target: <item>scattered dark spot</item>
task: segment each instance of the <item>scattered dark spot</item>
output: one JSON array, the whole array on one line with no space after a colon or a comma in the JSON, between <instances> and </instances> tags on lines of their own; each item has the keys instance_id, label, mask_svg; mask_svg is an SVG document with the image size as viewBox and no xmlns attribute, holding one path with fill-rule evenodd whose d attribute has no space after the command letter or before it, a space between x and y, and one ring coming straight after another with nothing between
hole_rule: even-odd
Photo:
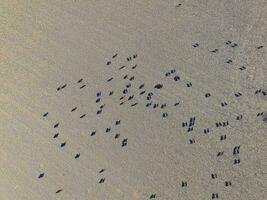
<instances>
[{"instance_id":1,"label":"scattered dark spot","mask_svg":"<svg viewBox=\"0 0 267 200\"><path fill-rule=\"evenodd\" d=\"M134 97L134 95L128 97L128 101L132 100Z\"/></svg>"},{"instance_id":2,"label":"scattered dark spot","mask_svg":"<svg viewBox=\"0 0 267 200\"><path fill-rule=\"evenodd\" d=\"M57 128L59 125L59 123L56 123L54 126L54 128Z\"/></svg>"},{"instance_id":3,"label":"scattered dark spot","mask_svg":"<svg viewBox=\"0 0 267 200\"><path fill-rule=\"evenodd\" d=\"M194 48L198 47L199 45L200 44L196 43L192 45Z\"/></svg>"},{"instance_id":4,"label":"scattered dark spot","mask_svg":"<svg viewBox=\"0 0 267 200\"><path fill-rule=\"evenodd\" d=\"M44 177L44 173L41 173L38 177L39 179Z\"/></svg>"},{"instance_id":5,"label":"scattered dark spot","mask_svg":"<svg viewBox=\"0 0 267 200\"><path fill-rule=\"evenodd\" d=\"M225 185L226 187L231 186L232 186L232 185L231 181L225 181Z\"/></svg>"},{"instance_id":6,"label":"scattered dark spot","mask_svg":"<svg viewBox=\"0 0 267 200\"><path fill-rule=\"evenodd\" d=\"M261 92L261 89L259 89L255 91L255 94L257 94Z\"/></svg>"},{"instance_id":7,"label":"scattered dark spot","mask_svg":"<svg viewBox=\"0 0 267 200\"><path fill-rule=\"evenodd\" d=\"M101 92L97 92L96 95L98 97L102 96L101 95Z\"/></svg>"},{"instance_id":8,"label":"scattered dark spot","mask_svg":"<svg viewBox=\"0 0 267 200\"><path fill-rule=\"evenodd\" d=\"M241 71L246 69L247 68L243 66L239 68Z\"/></svg>"},{"instance_id":9,"label":"scattered dark spot","mask_svg":"<svg viewBox=\"0 0 267 200\"><path fill-rule=\"evenodd\" d=\"M79 88L81 89L85 87L87 85L83 85Z\"/></svg>"},{"instance_id":10,"label":"scattered dark spot","mask_svg":"<svg viewBox=\"0 0 267 200\"><path fill-rule=\"evenodd\" d=\"M150 102L146 104L146 107L148 107L152 105L152 102Z\"/></svg>"},{"instance_id":11,"label":"scattered dark spot","mask_svg":"<svg viewBox=\"0 0 267 200\"><path fill-rule=\"evenodd\" d=\"M128 92L127 88L126 90L125 88L123 91L123 94L127 94Z\"/></svg>"},{"instance_id":12,"label":"scattered dark spot","mask_svg":"<svg viewBox=\"0 0 267 200\"><path fill-rule=\"evenodd\" d=\"M105 178L101 178L99 182L101 184L105 182Z\"/></svg>"},{"instance_id":13,"label":"scattered dark spot","mask_svg":"<svg viewBox=\"0 0 267 200\"><path fill-rule=\"evenodd\" d=\"M96 131L92 131L91 134L91 136L94 136L96 133Z\"/></svg>"},{"instance_id":14,"label":"scattered dark spot","mask_svg":"<svg viewBox=\"0 0 267 200\"><path fill-rule=\"evenodd\" d=\"M215 53L218 51L218 50L219 49L215 49L210 52Z\"/></svg>"},{"instance_id":15,"label":"scattered dark spot","mask_svg":"<svg viewBox=\"0 0 267 200\"><path fill-rule=\"evenodd\" d=\"M212 193L212 199L216 199L214 198L218 199L218 193Z\"/></svg>"},{"instance_id":16,"label":"scattered dark spot","mask_svg":"<svg viewBox=\"0 0 267 200\"><path fill-rule=\"evenodd\" d=\"M137 105L139 103L135 103L130 105L132 106L130 107L133 107Z\"/></svg>"},{"instance_id":17,"label":"scattered dark spot","mask_svg":"<svg viewBox=\"0 0 267 200\"><path fill-rule=\"evenodd\" d=\"M74 112L77 108L78 107L74 107L71 111L72 112Z\"/></svg>"},{"instance_id":18,"label":"scattered dark spot","mask_svg":"<svg viewBox=\"0 0 267 200\"><path fill-rule=\"evenodd\" d=\"M118 69L120 70L126 67L127 66L123 66Z\"/></svg>"},{"instance_id":19,"label":"scattered dark spot","mask_svg":"<svg viewBox=\"0 0 267 200\"><path fill-rule=\"evenodd\" d=\"M128 141L127 137L126 139L123 139L121 147L122 146L123 147L127 145Z\"/></svg>"},{"instance_id":20,"label":"scattered dark spot","mask_svg":"<svg viewBox=\"0 0 267 200\"><path fill-rule=\"evenodd\" d=\"M181 187L182 186L183 187L187 187L187 182L186 181L182 181Z\"/></svg>"},{"instance_id":21,"label":"scattered dark spot","mask_svg":"<svg viewBox=\"0 0 267 200\"><path fill-rule=\"evenodd\" d=\"M60 189L55 192L58 193L59 193L63 190L61 189Z\"/></svg>"},{"instance_id":22,"label":"scattered dark spot","mask_svg":"<svg viewBox=\"0 0 267 200\"><path fill-rule=\"evenodd\" d=\"M154 103L153 107L154 109L158 107L158 104Z\"/></svg>"},{"instance_id":23,"label":"scattered dark spot","mask_svg":"<svg viewBox=\"0 0 267 200\"><path fill-rule=\"evenodd\" d=\"M234 164L239 164L241 162L240 159L234 159Z\"/></svg>"},{"instance_id":24,"label":"scattered dark spot","mask_svg":"<svg viewBox=\"0 0 267 200\"><path fill-rule=\"evenodd\" d=\"M168 113L166 112L162 114L162 117L165 118L168 116Z\"/></svg>"},{"instance_id":25,"label":"scattered dark spot","mask_svg":"<svg viewBox=\"0 0 267 200\"><path fill-rule=\"evenodd\" d=\"M188 88L189 87L192 87L192 83L190 82L186 84Z\"/></svg>"},{"instance_id":26,"label":"scattered dark spot","mask_svg":"<svg viewBox=\"0 0 267 200\"><path fill-rule=\"evenodd\" d=\"M83 118L87 115L85 114L84 114L79 117L82 118Z\"/></svg>"},{"instance_id":27,"label":"scattered dark spot","mask_svg":"<svg viewBox=\"0 0 267 200\"><path fill-rule=\"evenodd\" d=\"M129 79L130 81L134 80L134 76Z\"/></svg>"},{"instance_id":28,"label":"scattered dark spot","mask_svg":"<svg viewBox=\"0 0 267 200\"><path fill-rule=\"evenodd\" d=\"M223 140L226 140L226 135L221 135L220 138L221 142Z\"/></svg>"},{"instance_id":29,"label":"scattered dark spot","mask_svg":"<svg viewBox=\"0 0 267 200\"><path fill-rule=\"evenodd\" d=\"M263 122L267 123L267 113L265 113L261 116L263 116L262 119L263 117Z\"/></svg>"},{"instance_id":30,"label":"scattered dark spot","mask_svg":"<svg viewBox=\"0 0 267 200\"><path fill-rule=\"evenodd\" d=\"M239 92L234 94L236 96L234 97L239 97L243 95Z\"/></svg>"},{"instance_id":31,"label":"scattered dark spot","mask_svg":"<svg viewBox=\"0 0 267 200\"><path fill-rule=\"evenodd\" d=\"M160 89L164 86L161 84L156 84L154 87L154 88L159 89Z\"/></svg>"},{"instance_id":32,"label":"scattered dark spot","mask_svg":"<svg viewBox=\"0 0 267 200\"><path fill-rule=\"evenodd\" d=\"M180 102L177 102L173 105L176 106L180 104Z\"/></svg>"},{"instance_id":33,"label":"scattered dark spot","mask_svg":"<svg viewBox=\"0 0 267 200\"><path fill-rule=\"evenodd\" d=\"M177 74L174 78L175 82L176 81L180 80L180 78Z\"/></svg>"},{"instance_id":34,"label":"scattered dark spot","mask_svg":"<svg viewBox=\"0 0 267 200\"><path fill-rule=\"evenodd\" d=\"M241 120L243 116L241 115L240 115L236 117L236 120Z\"/></svg>"},{"instance_id":35,"label":"scattered dark spot","mask_svg":"<svg viewBox=\"0 0 267 200\"><path fill-rule=\"evenodd\" d=\"M74 158L76 159L80 157L80 153L77 153Z\"/></svg>"},{"instance_id":36,"label":"scattered dark spot","mask_svg":"<svg viewBox=\"0 0 267 200\"><path fill-rule=\"evenodd\" d=\"M129 76L127 75L126 75L122 78L125 79Z\"/></svg>"},{"instance_id":37,"label":"scattered dark spot","mask_svg":"<svg viewBox=\"0 0 267 200\"><path fill-rule=\"evenodd\" d=\"M67 85L68 84L63 84L65 85L61 86L61 89L64 89Z\"/></svg>"},{"instance_id":38,"label":"scattered dark spot","mask_svg":"<svg viewBox=\"0 0 267 200\"><path fill-rule=\"evenodd\" d=\"M115 134L114 138L117 139L119 138L120 134Z\"/></svg>"},{"instance_id":39,"label":"scattered dark spot","mask_svg":"<svg viewBox=\"0 0 267 200\"><path fill-rule=\"evenodd\" d=\"M206 134L210 132L209 128L205 128L207 129L204 129L204 134Z\"/></svg>"},{"instance_id":40,"label":"scattered dark spot","mask_svg":"<svg viewBox=\"0 0 267 200\"><path fill-rule=\"evenodd\" d=\"M168 77L172 74L170 72L166 72L165 75L167 77Z\"/></svg>"},{"instance_id":41,"label":"scattered dark spot","mask_svg":"<svg viewBox=\"0 0 267 200\"><path fill-rule=\"evenodd\" d=\"M210 93L206 93L205 96L207 98L211 96L211 94Z\"/></svg>"},{"instance_id":42,"label":"scattered dark spot","mask_svg":"<svg viewBox=\"0 0 267 200\"><path fill-rule=\"evenodd\" d=\"M229 105L225 102L222 102L221 105L223 107Z\"/></svg>"},{"instance_id":43,"label":"scattered dark spot","mask_svg":"<svg viewBox=\"0 0 267 200\"><path fill-rule=\"evenodd\" d=\"M220 152L217 153L217 157L221 156L225 153L223 152L224 151Z\"/></svg>"},{"instance_id":44,"label":"scattered dark spot","mask_svg":"<svg viewBox=\"0 0 267 200\"><path fill-rule=\"evenodd\" d=\"M217 174L211 174L211 178L213 179L217 178Z\"/></svg>"},{"instance_id":45,"label":"scattered dark spot","mask_svg":"<svg viewBox=\"0 0 267 200\"><path fill-rule=\"evenodd\" d=\"M139 89L142 89L144 86L144 84L141 84L139 87Z\"/></svg>"},{"instance_id":46,"label":"scattered dark spot","mask_svg":"<svg viewBox=\"0 0 267 200\"><path fill-rule=\"evenodd\" d=\"M138 94L141 95L142 95L146 92L144 91L142 91Z\"/></svg>"},{"instance_id":47,"label":"scattered dark spot","mask_svg":"<svg viewBox=\"0 0 267 200\"><path fill-rule=\"evenodd\" d=\"M187 122L182 122L182 127L184 127L188 126Z\"/></svg>"},{"instance_id":48,"label":"scattered dark spot","mask_svg":"<svg viewBox=\"0 0 267 200\"><path fill-rule=\"evenodd\" d=\"M187 130L187 132L189 132L193 131L193 127L189 127Z\"/></svg>"},{"instance_id":49,"label":"scattered dark spot","mask_svg":"<svg viewBox=\"0 0 267 200\"><path fill-rule=\"evenodd\" d=\"M230 46L233 47L233 48L238 46L239 45L235 43Z\"/></svg>"},{"instance_id":50,"label":"scattered dark spot","mask_svg":"<svg viewBox=\"0 0 267 200\"><path fill-rule=\"evenodd\" d=\"M195 142L195 140L193 139L189 139L189 143L192 144L196 143Z\"/></svg>"},{"instance_id":51,"label":"scattered dark spot","mask_svg":"<svg viewBox=\"0 0 267 200\"><path fill-rule=\"evenodd\" d=\"M265 113L262 112L261 113L257 113L257 117L260 116L261 116Z\"/></svg>"},{"instance_id":52,"label":"scattered dark spot","mask_svg":"<svg viewBox=\"0 0 267 200\"><path fill-rule=\"evenodd\" d=\"M136 65L132 66L132 69L135 69L137 67L137 63Z\"/></svg>"},{"instance_id":53,"label":"scattered dark spot","mask_svg":"<svg viewBox=\"0 0 267 200\"><path fill-rule=\"evenodd\" d=\"M64 143L61 143L60 147L64 147L66 144L66 142L62 142Z\"/></svg>"},{"instance_id":54,"label":"scattered dark spot","mask_svg":"<svg viewBox=\"0 0 267 200\"><path fill-rule=\"evenodd\" d=\"M119 125L121 122L122 121L118 120L115 122L115 125Z\"/></svg>"},{"instance_id":55,"label":"scattered dark spot","mask_svg":"<svg viewBox=\"0 0 267 200\"><path fill-rule=\"evenodd\" d=\"M109 82L114 79L112 78L111 78L106 81Z\"/></svg>"}]
</instances>

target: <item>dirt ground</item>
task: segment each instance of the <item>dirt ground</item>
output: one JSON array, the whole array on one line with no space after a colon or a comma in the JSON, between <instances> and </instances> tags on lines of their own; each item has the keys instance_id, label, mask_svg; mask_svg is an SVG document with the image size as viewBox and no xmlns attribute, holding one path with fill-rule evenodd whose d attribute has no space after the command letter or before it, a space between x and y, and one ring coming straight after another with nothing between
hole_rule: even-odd
<instances>
[{"instance_id":1,"label":"dirt ground","mask_svg":"<svg viewBox=\"0 0 267 200\"><path fill-rule=\"evenodd\" d=\"M267 139L266 134L267 90L267 2L263 0L137 0L1 0L0 9L0 200L145 200L149 199L168 200L205 200L209 199L234 200L254 200L267 198Z\"/></svg>"}]
</instances>

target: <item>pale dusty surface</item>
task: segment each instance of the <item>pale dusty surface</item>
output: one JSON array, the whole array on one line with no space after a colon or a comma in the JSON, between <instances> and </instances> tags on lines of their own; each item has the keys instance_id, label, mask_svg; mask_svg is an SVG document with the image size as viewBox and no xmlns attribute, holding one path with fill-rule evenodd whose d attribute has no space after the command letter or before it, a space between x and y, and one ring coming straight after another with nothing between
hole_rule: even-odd
<instances>
[{"instance_id":1,"label":"pale dusty surface","mask_svg":"<svg viewBox=\"0 0 267 200\"><path fill-rule=\"evenodd\" d=\"M197 200L212 199L212 193L218 193L219 199L230 200L253 200L266 198L267 176L267 151L266 124L258 114L267 110L266 97L262 92L266 92L267 4L266 0L189 0L185 1L157 0L118 1L112 0L49 0L29 1L1 0L0 9L0 200L50 200L54 199L75 200L143 200L153 198L163 200ZM193 132L187 132L187 127L182 127L182 123L196 116ZM124 99L120 100L123 90L128 83L132 83ZM228 122L229 126L216 128L216 122ZM233 148L240 145L239 154L233 155ZM96 104L96 94L101 90L101 100ZM95 114L102 104L106 104L101 114ZM148 92L154 92L152 100L146 100ZM154 84L164 84L161 90L154 89ZM173 69L177 71L166 78L165 73ZM121 147L122 140L128 138L127 146ZM180 80L174 82L173 75L179 75ZM66 83L66 87L58 92L57 88ZM115 120L122 120L120 125L114 126ZM232 185L226 188L225 181L230 181ZM206 134L202 131L207 127L211 131ZM241 97L234 97L237 92L243 93ZM149 108L145 106L150 101L154 103ZM240 159L240 164L234 164L234 159ZM222 107L220 102L227 102L227 106ZM226 135L226 140L219 140L222 135ZM212 179L210 174L217 174L217 178ZM99 184L100 178L105 178L104 183ZM63 148L59 147L62 142L67 142ZM146 94L138 95L142 90L146 90ZM139 91L139 86L144 83L144 88ZM205 93L210 93L211 97L205 98ZM242 115L242 120L236 120L238 115ZM40 173L44 173L44 178L38 178ZM187 187L182 187L182 182L187 182ZM59 121L59 128L52 128ZM127 101L130 95L134 95L132 100ZM187 87L188 82L192 82L192 87ZM56 133L60 133L57 138L52 138ZM114 91L114 95L108 96L110 91ZM224 152L222 156L217 156L218 152ZM70 112L73 107L77 107L76 111ZM96 135L89 136L95 129ZM164 119L162 113L169 113ZM230 39L231 45L224 44ZM166 103L166 107L161 109L161 105ZM115 134L120 134L119 138L115 139ZM196 141L190 145L189 139ZM129 78L122 79L127 73ZM131 55L132 61L126 61ZM129 106L137 102L136 107ZM110 126L111 132L105 132ZM80 152L80 158L74 158ZM48 112L47 116L43 117L44 112ZM155 102L159 107L153 108ZM258 89L263 90L255 95ZM111 57L117 53L116 59ZM100 169L106 170L99 174ZM236 42L237 47L231 47ZM106 82L112 76L113 80ZM76 83L82 78L82 83ZM242 65L247 69L241 70ZM199 46L193 47L196 42ZM215 53L210 51L218 49ZM134 75L134 80L129 80ZM118 69L125 65L124 69ZM87 85L80 89L83 84Z\"/></svg>"}]
</instances>

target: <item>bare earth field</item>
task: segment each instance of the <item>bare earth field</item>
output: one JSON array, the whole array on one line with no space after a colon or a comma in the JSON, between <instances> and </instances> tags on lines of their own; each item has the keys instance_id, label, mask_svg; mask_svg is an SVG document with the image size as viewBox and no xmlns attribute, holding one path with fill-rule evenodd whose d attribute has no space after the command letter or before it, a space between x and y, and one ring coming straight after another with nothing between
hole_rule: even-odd
<instances>
[{"instance_id":1,"label":"bare earth field","mask_svg":"<svg viewBox=\"0 0 267 200\"><path fill-rule=\"evenodd\" d=\"M207 200L211 199L232 200L264 200L267 195L267 78L267 0L80 0L0 0L0 200Z\"/></svg>"}]
</instances>

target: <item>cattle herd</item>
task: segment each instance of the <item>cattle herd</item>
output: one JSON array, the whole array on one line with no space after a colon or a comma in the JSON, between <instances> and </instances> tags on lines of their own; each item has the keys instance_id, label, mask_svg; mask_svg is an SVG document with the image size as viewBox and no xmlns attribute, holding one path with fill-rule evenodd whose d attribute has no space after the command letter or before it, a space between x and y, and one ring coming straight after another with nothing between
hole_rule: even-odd
<instances>
[{"instance_id":1,"label":"cattle herd","mask_svg":"<svg viewBox=\"0 0 267 200\"><path fill-rule=\"evenodd\" d=\"M267 115L264 110L256 109L254 113L241 113L242 109L238 109L238 105L243 104L242 99L249 95L256 99L258 98L265 99L267 93L266 89L261 86L254 86L255 89L251 95L241 86L229 96L219 99L216 92L202 89L198 91L198 96L194 93L198 84L194 82L194 78L190 79L190 75L184 77L180 70L179 66L162 66L161 79L153 79L153 73L149 79L153 84L147 82L146 77L139 70L142 66L141 54L134 52L125 57L121 56L120 52L115 52L107 58L103 58L103 65L114 73L110 73L107 77L101 77L103 82L107 87L100 88L96 85L88 85L87 81L88 77L84 76L75 81L59 83L51 93L55 92L57 96L65 96L64 98L72 98L72 96L66 96L65 91L70 90L78 91L79 94L85 94L94 87L97 92L88 100L88 104L94 104L95 109L93 114L87 111L82 109L81 101L74 105L70 105L67 112L69 116L77 116L72 120L91 120L93 116L101 121L101 116L109 114L109 126L98 127L88 127L87 138L89 142L99 140L99 135L104 135L116 144L123 152L132 145L135 140L131 140L136 136L127 134L119 130L127 121L123 118L112 118L113 115L108 113L107 109L112 106L116 106L118 112L125 112L119 108L124 107L127 111L127 115L131 116L137 109L142 112L139 117L146 121L145 113L149 111L153 113L154 117L160 120L159 126L169 120L174 120L173 116L182 114L187 117L180 121L175 121L178 127L178 133L185 135L183 143L189 145L185 148L190 148L200 142L198 134L204 137L210 135L214 135L213 140L219 143L221 148L216 149L212 149L213 158L215 163L230 162L233 167L242 165L246 160L241 160L242 148L243 144L236 140L230 140L234 132L229 133L228 127L234 126L236 129L242 125L242 121L248 118L252 118L263 123L267 123ZM187 95L191 95L195 102L199 103L206 102L206 110L220 110L221 114L221 120L214 119L214 120L205 121L205 125L200 128L199 121L202 120L198 114L184 113L184 107L189 105L180 97L184 94L168 94L172 91L170 87L174 87L181 88ZM188 44L188 48L192 48L192 51L203 51L208 55L220 54L222 48L227 49L238 49L241 45L233 40L229 39L216 48L206 49L202 45L201 41L194 41ZM71 143L66 135L61 132L61 128L65 125L63 119L57 119L50 124L51 128L51 138L56 141L58 148L64 151ZM109 180L106 175L110 172L108 166L100 166L98 171L95 171L98 175L95 181L96 184L105 185ZM212 181L221 180L225 188L234 188L237 183L229 177L223 181L215 170L207 179ZM234 66L235 58L225 58L225 67L235 68L240 73L246 73L248 66ZM177 180L177 190L186 190L193 183L188 180ZM143 191L147 194L145 199L165 199L155 191ZM54 119L53 114L58 110L45 110L41 115L43 120ZM74 162L78 162L84 155L79 150L72 152ZM214 191L206 195L210 199L220 199L221 191ZM42 180L49 176L43 168L36 174L36 178ZM53 192L57 195L64 193L64 184L60 188L55 188ZM254 51L264 51L264 46L260 44L254 47ZM108 86L115 82L116 84L111 90L107 90ZM200 104L199 110L204 113L206 112ZM174 7L179 8L183 4L178 4ZM229 153L229 146L231 146L231 153ZM213 100L218 103L209 103ZM80 127L76 127L78 133ZM146 130L143 130L143 134L146 134ZM228 113L232 113L230 117ZM211 148L207 146L203 148Z\"/></svg>"}]
</instances>

